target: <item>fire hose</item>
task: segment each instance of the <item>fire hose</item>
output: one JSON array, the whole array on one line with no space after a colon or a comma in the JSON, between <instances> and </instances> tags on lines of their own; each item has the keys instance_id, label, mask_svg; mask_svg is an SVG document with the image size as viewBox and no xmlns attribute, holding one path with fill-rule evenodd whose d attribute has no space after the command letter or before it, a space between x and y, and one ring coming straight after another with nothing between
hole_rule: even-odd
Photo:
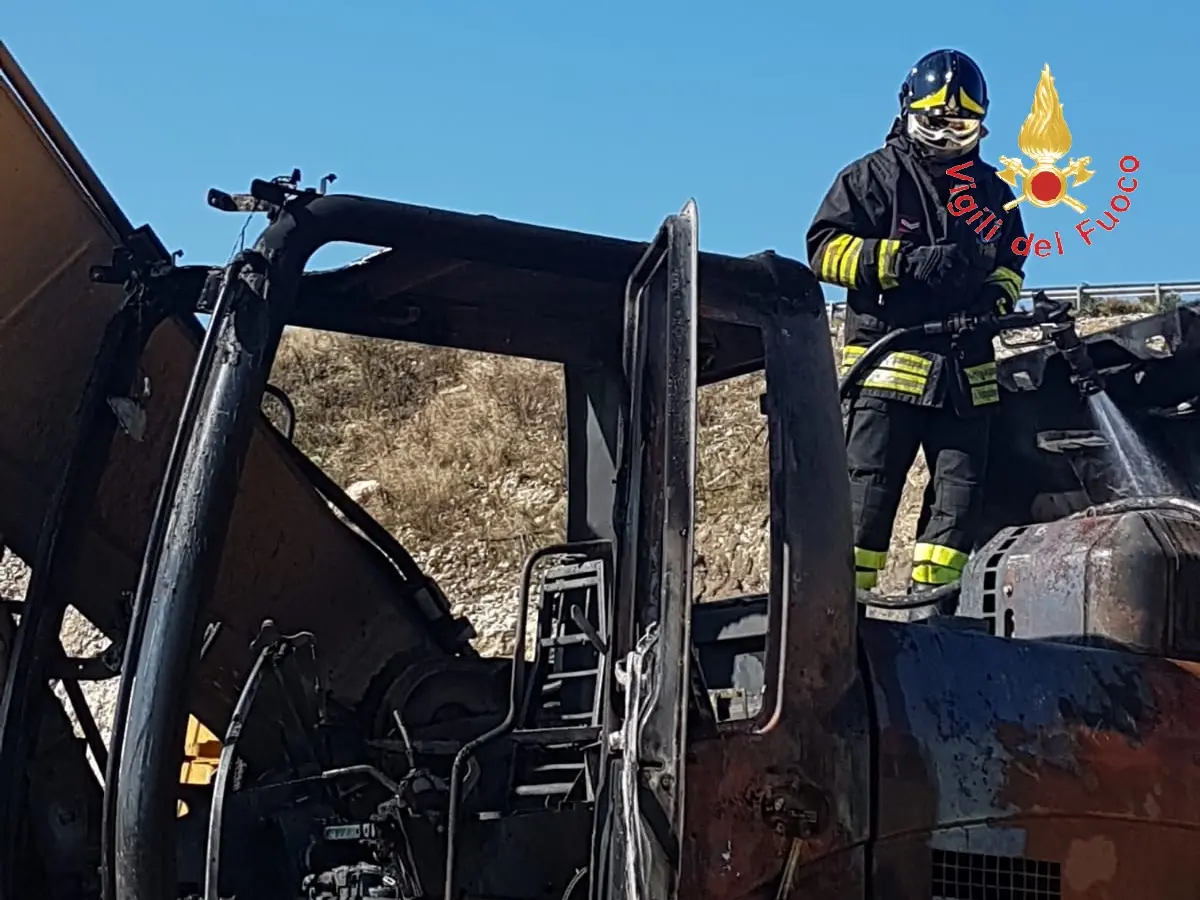
<instances>
[{"instance_id":1,"label":"fire hose","mask_svg":"<svg viewBox=\"0 0 1200 900\"><path fill-rule=\"evenodd\" d=\"M955 313L945 318L893 330L871 344L845 373L839 385L839 396L842 401L852 400L858 394L862 375L894 348L909 338L925 335L948 335L953 338L972 333L994 337L1006 331L1035 328L1041 332L1040 338L1016 345L1032 347L1053 344L1068 365L1072 381L1083 398L1104 390L1103 380L1078 335L1068 301L1051 301L1043 291L1034 295L1032 309L1006 314L985 314ZM865 606L888 609L915 609L937 605L956 596L960 589L959 581L916 594L878 595L860 588L857 592L858 602Z\"/></svg>"}]
</instances>

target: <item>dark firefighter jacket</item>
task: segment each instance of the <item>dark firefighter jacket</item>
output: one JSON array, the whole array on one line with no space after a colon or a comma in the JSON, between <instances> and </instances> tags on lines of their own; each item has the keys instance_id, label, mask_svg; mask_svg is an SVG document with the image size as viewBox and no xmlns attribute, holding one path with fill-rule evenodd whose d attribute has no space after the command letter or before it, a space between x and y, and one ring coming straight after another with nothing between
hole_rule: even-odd
<instances>
[{"instance_id":1,"label":"dark firefighter jacket","mask_svg":"<svg viewBox=\"0 0 1200 900\"><path fill-rule=\"evenodd\" d=\"M893 329L940 319L954 312L1009 312L1018 300L1023 282L1023 258L1012 250L1013 240L1024 232L1018 207L1005 213L1003 205L1015 198L1009 187L996 176L996 169L979 158L978 150L948 163L929 160L915 150L897 118L884 146L843 168L829 190L806 236L810 267L821 281L848 289L842 365L843 374L871 343ZM995 407L1000 398L991 338L975 334L953 340L947 335L918 336L886 356L860 380L860 394L937 407L949 404L963 414ZM977 294L946 300L917 285L897 283L895 257L902 243L979 242L991 235L996 251L993 270ZM959 178L946 173L948 167L958 167ZM957 216L950 208L951 202L966 213ZM968 187L951 196L951 189L961 184Z\"/></svg>"}]
</instances>

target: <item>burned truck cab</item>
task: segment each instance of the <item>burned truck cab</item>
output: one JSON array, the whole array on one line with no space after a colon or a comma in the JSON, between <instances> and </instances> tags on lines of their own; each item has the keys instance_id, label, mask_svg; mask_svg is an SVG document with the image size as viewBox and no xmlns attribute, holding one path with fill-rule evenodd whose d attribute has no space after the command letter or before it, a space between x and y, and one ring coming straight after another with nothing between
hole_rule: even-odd
<instances>
[{"instance_id":1,"label":"burned truck cab","mask_svg":"<svg viewBox=\"0 0 1200 900\"><path fill-rule=\"evenodd\" d=\"M754 899L783 890L863 898L869 876L869 698L858 646L845 461L828 318L818 282L804 264L768 253L742 259L699 251L695 204L670 217L643 243L302 187L299 174L254 182L248 194L210 193L210 208L267 215L260 240L224 266L179 266L146 225L135 230L0 45L0 176L9 200L0 217L15 239L0 250L0 416L0 536L34 571L27 596L0 608L0 898L146 900L170 898L535 900ZM530 554L512 607L511 655L484 656L469 622L406 548L293 442L295 420L264 415L272 360L287 326L536 360L561 373L565 514L561 539ZM707 605L693 591L698 388L756 372L769 472L769 591ZM220 738L220 764L209 784L179 783L189 713ZM109 640L97 658L68 657L59 638L65 614L74 611ZM381 249L332 272L305 272L310 255L333 240ZM118 683L109 723L99 722L79 682L95 677ZM78 739L51 688L60 679L84 736Z\"/></svg>"},{"instance_id":2,"label":"burned truck cab","mask_svg":"<svg viewBox=\"0 0 1200 900\"><path fill-rule=\"evenodd\" d=\"M115 466L104 451L124 446L98 387L87 396L74 450L95 463L84 476L67 477L59 499L64 538L33 558L35 571L80 569L77 545L101 483L142 478L147 497L136 578L114 576L131 601L121 632L121 675L99 796L88 795L86 814L96 833L77 863L107 900L226 896L478 900L636 900L640 897L756 897L782 883L862 896L867 876L869 703L858 656L845 465L828 319L817 281L804 265L769 253L743 259L699 252L695 204L668 218L645 244L300 187L299 176L254 182L248 194L210 193L213 208L268 213L262 237L223 268L185 269L110 241L113 264L92 267L92 280L122 294L121 319L142 324L146 305L171 300L166 327L190 320L194 354L174 357L176 381L152 419L156 467ZM485 658L471 645L472 629L408 552L261 413L271 364L287 325L558 363L565 397L566 539L532 552L522 573L510 657ZM697 388L759 371L770 468L770 590L731 611L750 630L753 708L732 716L709 701L725 675L713 651L744 642L718 621L731 609L694 602ZM40 752L25 726L38 720L50 654L65 601L37 583L19 612L25 652L9 670L6 696L21 698L0 717L3 807L0 897L55 874L17 850L17 834L33 816L20 786L24 762ZM210 785L178 785L185 717L191 709L222 739L220 764ZM331 240L367 244L383 251L332 272L305 273L309 256ZM129 374L158 321L110 347ZM299 543L293 535L316 519L332 531L330 546ZM318 592L335 561L363 580ZM309 505L292 517L270 498L291 489ZM116 378L102 353L91 383L105 386ZM264 451L280 473L263 492ZM212 317L201 337L191 315Z\"/></svg>"}]
</instances>

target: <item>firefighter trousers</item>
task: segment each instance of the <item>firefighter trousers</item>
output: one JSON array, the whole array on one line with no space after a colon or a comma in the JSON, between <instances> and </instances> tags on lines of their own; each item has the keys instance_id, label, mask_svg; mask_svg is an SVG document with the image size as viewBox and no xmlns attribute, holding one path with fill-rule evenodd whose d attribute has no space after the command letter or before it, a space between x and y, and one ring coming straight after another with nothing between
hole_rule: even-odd
<instances>
[{"instance_id":1,"label":"firefighter trousers","mask_svg":"<svg viewBox=\"0 0 1200 900\"><path fill-rule=\"evenodd\" d=\"M991 415L960 416L951 408L934 408L872 398L859 398L849 407L846 434L858 587L873 588L886 564L893 526L907 477L919 449L923 448L930 475L917 528L917 542L914 549L912 579L917 585L930 586L951 583L959 578L974 544L981 518L983 479L987 458Z\"/></svg>"}]
</instances>

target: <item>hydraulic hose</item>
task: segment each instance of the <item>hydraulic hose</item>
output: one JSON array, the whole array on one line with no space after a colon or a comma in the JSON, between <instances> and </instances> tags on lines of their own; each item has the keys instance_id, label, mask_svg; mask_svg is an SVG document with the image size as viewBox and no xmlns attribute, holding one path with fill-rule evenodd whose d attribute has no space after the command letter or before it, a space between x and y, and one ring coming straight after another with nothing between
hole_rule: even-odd
<instances>
[{"instance_id":1,"label":"hydraulic hose","mask_svg":"<svg viewBox=\"0 0 1200 900\"><path fill-rule=\"evenodd\" d=\"M914 594L876 595L869 591L860 589L856 593L858 603L868 607L895 610L906 610L917 609L939 604L946 599L958 596L961 584L957 581L928 591L924 591Z\"/></svg>"},{"instance_id":2,"label":"hydraulic hose","mask_svg":"<svg viewBox=\"0 0 1200 900\"><path fill-rule=\"evenodd\" d=\"M898 329L890 332L869 346L844 375L839 385L839 395L842 400L847 399L855 386L859 375L880 359L891 348L900 341L913 335L929 333L930 325L923 324ZM941 323L930 323L935 326Z\"/></svg>"},{"instance_id":3,"label":"hydraulic hose","mask_svg":"<svg viewBox=\"0 0 1200 900\"><path fill-rule=\"evenodd\" d=\"M1049 319L1046 313L1037 311L1007 314L1003 316L981 316L959 313L943 319L900 328L889 332L869 346L844 375L839 385L839 398L845 400L851 395L862 372L870 367L895 345L910 336L944 334L957 335L972 331L982 332L990 337L1005 330L1034 327Z\"/></svg>"},{"instance_id":4,"label":"hydraulic hose","mask_svg":"<svg viewBox=\"0 0 1200 900\"><path fill-rule=\"evenodd\" d=\"M121 674L112 722L108 759L105 771L101 818L101 897L105 900L116 900L116 822L119 793L119 778L134 678L143 641L155 574L167 529L173 492L179 476L188 437L203 394L203 374L217 353L217 337L214 329L207 329L186 389L158 495L145 547L123 651ZM238 259L225 268L213 314L214 319L223 314L231 302L242 261Z\"/></svg>"}]
</instances>

